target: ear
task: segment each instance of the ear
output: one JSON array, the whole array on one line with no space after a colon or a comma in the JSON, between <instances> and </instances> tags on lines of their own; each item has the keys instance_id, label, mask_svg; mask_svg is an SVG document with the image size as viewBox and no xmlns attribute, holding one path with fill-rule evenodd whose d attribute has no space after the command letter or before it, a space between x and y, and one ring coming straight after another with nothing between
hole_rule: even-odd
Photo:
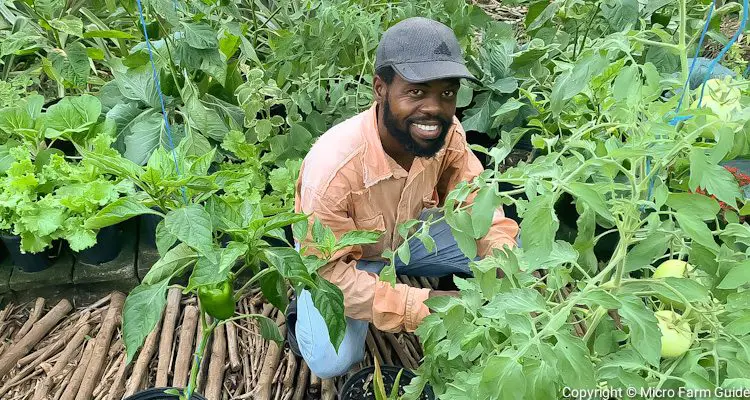
<instances>
[{"instance_id":1,"label":"ear","mask_svg":"<svg viewBox=\"0 0 750 400\"><path fill-rule=\"evenodd\" d=\"M373 89L374 99L377 103L381 104L384 102L387 91L387 85L385 81L380 78L377 74L373 78Z\"/></svg>"}]
</instances>

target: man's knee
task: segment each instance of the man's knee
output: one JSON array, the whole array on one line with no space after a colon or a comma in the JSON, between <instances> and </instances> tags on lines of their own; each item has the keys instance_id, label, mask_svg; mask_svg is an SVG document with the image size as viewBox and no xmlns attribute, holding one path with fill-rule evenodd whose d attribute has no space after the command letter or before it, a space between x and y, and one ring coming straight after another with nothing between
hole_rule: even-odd
<instances>
[{"instance_id":1,"label":"man's knee","mask_svg":"<svg viewBox=\"0 0 750 400\"><path fill-rule=\"evenodd\" d=\"M328 379L344 375L356 364L360 362L364 359L364 348L358 358L356 354L345 354L339 353L338 357L333 358L323 357L316 357L312 353L309 357L303 354L303 357L309 368L313 374L322 379Z\"/></svg>"}]
</instances>

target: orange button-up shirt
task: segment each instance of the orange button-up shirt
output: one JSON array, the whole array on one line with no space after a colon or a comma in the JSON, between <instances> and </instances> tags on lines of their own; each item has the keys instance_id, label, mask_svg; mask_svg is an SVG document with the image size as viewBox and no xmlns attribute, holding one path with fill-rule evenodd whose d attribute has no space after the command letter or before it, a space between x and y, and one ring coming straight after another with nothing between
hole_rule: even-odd
<instances>
[{"instance_id":1,"label":"orange button-up shirt","mask_svg":"<svg viewBox=\"0 0 750 400\"><path fill-rule=\"evenodd\" d=\"M401 284L392 285L379 279L378 275L357 269L356 263L358 259L381 260L384 249L395 250L403 241L397 230L399 223L418 218L423 209L442 205L447 194L461 181L470 182L485 169L468 146L465 132L455 116L444 146L433 159L415 158L408 173L385 152L380 141L377 124L376 103L371 108L333 127L318 139L303 161L296 187L295 211L309 215L310 227L316 218L333 231L337 238L351 230L376 230L384 233L376 244L348 247L334 254L332 260L318 271L321 276L339 287L344 295L345 313L348 317L372 322L379 330L391 332L413 331L430 311L423 302L428 298L429 290ZM477 242L479 256L487 256L493 248L502 248L505 243L514 247L518 228L517 222L505 217L502 208L497 208L489 233ZM300 245L313 254L310 235Z\"/></svg>"}]
</instances>

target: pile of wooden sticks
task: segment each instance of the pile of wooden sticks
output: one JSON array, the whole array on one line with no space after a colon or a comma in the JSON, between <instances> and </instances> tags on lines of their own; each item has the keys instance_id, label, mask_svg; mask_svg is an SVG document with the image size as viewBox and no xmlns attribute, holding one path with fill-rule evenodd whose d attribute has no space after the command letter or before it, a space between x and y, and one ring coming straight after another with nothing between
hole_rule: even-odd
<instances>
[{"instance_id":1,"label":"pile of wooden sticks","mask_svg":"<svg viewBox=\"0 0 750 400\"><path fill-rule=\"evenodd\" d=\"M147 388L160 387L185 387L188 381L195 350L202 334L196 298L183 296L177 288L169 290L167 304L160 321L132 362L127 364L122 335L122 309L126 295L115 292L88 306L75 309L67 299L53 305L40 298L29 304L10 304L0 311L0 398L17 400L26 399L83 400L122 399ZM347 376L324 381L313 375L302 359L295 356L286 345L279 347L275 342L264 340L254 319L247 318L232 321L216 329L208 346L198 376L198 392L210 400L239 399L335 399ZM371 326L367 337L365 361L351 370L349 376L378 358L382 365L393 365L415 370L422 356L421 344L413 334L396 334L380 332ZM254 291L239 301L237 312L247 314L259 313L275 320L284 335L286 331L284 314L263 300L262 293ZM430 280L399 277L400 282L420 287L434 287L435 282Z\"/></svg>"}]
</instances>

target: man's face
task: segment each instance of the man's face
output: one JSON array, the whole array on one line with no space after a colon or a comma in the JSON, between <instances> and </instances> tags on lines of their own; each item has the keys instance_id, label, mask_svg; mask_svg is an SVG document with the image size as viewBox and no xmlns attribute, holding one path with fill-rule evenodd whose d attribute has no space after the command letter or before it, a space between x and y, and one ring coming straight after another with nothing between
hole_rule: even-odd
<instances>
[{"instance_id":1,"label":"man's face","mask_svg":"<svg viewBox=\"0 0 750 400\"><path fill-rule=\"evenodd\" d=\"M405 151L417 157L429 158L433 156L443 147L446 136L450 128L456 109L457 94L460 84L458 79L437 80L418 84L406 82L397 73L390 85L377 78L375 86L377 99L383 108L383 122L388 132L404 147Z\"/></svg>"}]
</instances>

